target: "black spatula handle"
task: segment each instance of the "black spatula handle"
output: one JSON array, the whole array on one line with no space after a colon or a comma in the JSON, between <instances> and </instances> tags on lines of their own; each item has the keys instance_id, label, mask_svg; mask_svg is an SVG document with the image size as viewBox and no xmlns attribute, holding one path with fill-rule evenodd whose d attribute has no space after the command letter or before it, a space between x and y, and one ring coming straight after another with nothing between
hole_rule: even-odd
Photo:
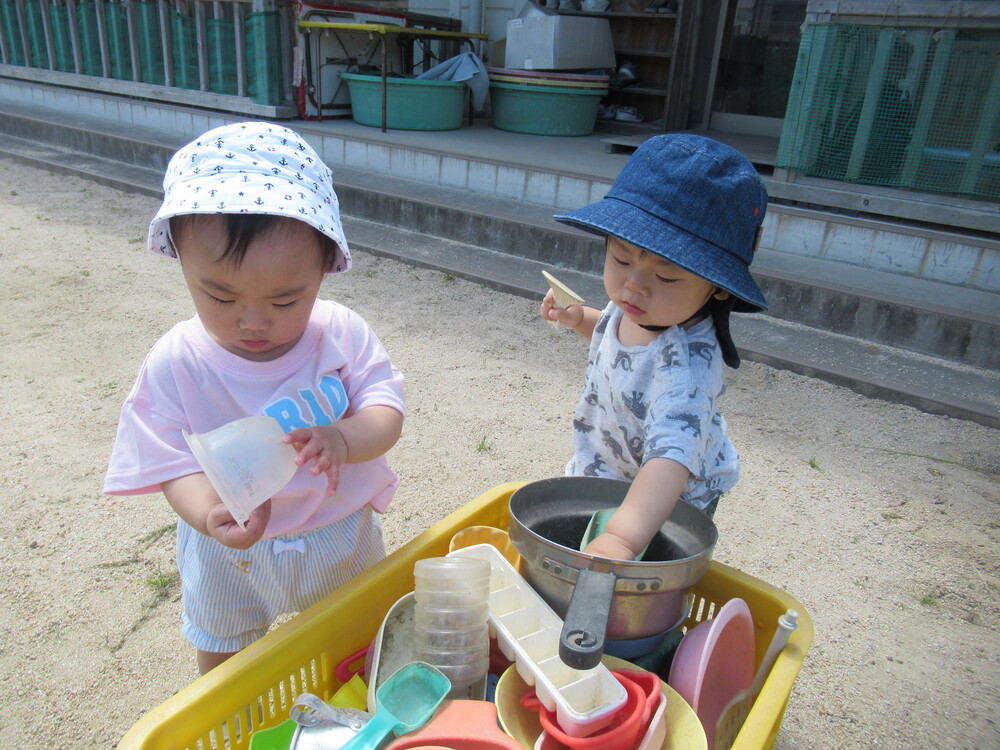
<instances>
[{"instance_id":1,"label":"black spatula handle","mask_svg":"<svg viewBox=\"0 0 1000 750\"><path fill-rule=\"evenodd\" d=\"M616 579L612 573L600 573L590 570L581 570L578 576L560 636L559 653L561 659L566 665L576 669L589 669L599 665L603 652L607 626Z\"/></svg>"}]
</instances>

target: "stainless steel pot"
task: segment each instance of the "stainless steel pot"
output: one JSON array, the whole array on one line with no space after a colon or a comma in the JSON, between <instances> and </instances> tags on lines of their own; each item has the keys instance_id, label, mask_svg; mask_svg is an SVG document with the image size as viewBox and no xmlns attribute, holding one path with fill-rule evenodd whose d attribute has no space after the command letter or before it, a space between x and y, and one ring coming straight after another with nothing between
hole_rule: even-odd
<instances>
[{"instance_id":1,"label":"stainless steel pot","mask_svg":"<svg viewBox=\"0 0 1000 750\"><path fill-rule=\"evenodd\" d=\"M681 501L654 537L642 561L615 561L582 553L578 548L593 512L622 504L631 483L611 479L587 477L561 477L528 483L511 494L508 528L511 541L522 557L524 576L541 596L564 620L559 653L567 665L583 670L597 665L603 652L605 639L637 639L652 636L671 628L684 614L688 589L702 577L708 569L719 532L705 513Z\"/></svg>"}]
</instances>

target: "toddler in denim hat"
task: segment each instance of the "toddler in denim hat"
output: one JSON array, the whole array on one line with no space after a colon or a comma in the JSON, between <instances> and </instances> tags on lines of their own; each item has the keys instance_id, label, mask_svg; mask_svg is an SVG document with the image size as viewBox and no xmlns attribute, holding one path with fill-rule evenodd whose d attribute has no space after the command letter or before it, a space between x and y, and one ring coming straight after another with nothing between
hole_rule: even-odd
<instances>
[{"instance_id":1,"label":"toddler in denim hat","mask_svg":"<svg viewBox=\"0 0 1000 750\"><path fill-rule=\"evenodd\" d=\"M632 155L603 201L554 217L559 221L607 238L603 279L611 302L602 310L579 305L556 308L551 290L541 304L541 316L570 328L591 341L584 391L573 422L574 454L566 469L567 475L601 476L632 481L627 496L602 533L583 551L612 559L631 560L641 553L681 499L713 515L720 496L735 485L739 472L739 459L717 404L724 392L723 363L737 368L740 360L729 331L729 313L763 311L768 305L749 271L768 196L754 167L742 154L717 141L684 133L651 137Z\"/></svg>"},{"instance_id":2,"label":"toddler in denim hat","mask_svg":"<svg viewBox=\"0 0 1000 750\"><path fill-rule=\"evenodd\" d=\"M335 302L318 298L325 275L348 271L351 261L329 169L297 133L278 125L250 121L212 129L175 153L165 173L163 204L149 226L148 249L178 259L196 314L171 328L151 349L123 406L104 490L114 496L162 492L177 514L177 558L182 584L184 634L198 650L198 665L203 673L265 634L278 614L305 609L385 556L378 513L384 512L399 482L383 456L399 439L405 413L402 378L374 332L358 314ZM239 418L266 414L277 420L296 449L299 469L287 486L254 511L243 529L235 522L197 462L181 433L205 433Z\"/></svg>"}]
</instances>

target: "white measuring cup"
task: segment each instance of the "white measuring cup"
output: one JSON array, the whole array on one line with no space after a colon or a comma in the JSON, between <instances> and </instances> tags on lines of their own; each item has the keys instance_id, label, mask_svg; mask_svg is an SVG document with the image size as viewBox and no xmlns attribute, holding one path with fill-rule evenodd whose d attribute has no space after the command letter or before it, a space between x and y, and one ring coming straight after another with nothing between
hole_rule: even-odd
<instances>
[{"instance_id":1,"label":"white measuring cup","mask_svg":"<svg viewBox=\"0 0 1000 750\"><path fill-rule=\"evenodd\" d=\"M282 441L284 433L278 422L270 416L253 416L233 421L209 432L197 434L182 432L195 457L225 505L239 525L244 529L252 511L281 489L291 480L298 468L294 461L297 451L293 446Z\"/></svg>"}]
</instances>

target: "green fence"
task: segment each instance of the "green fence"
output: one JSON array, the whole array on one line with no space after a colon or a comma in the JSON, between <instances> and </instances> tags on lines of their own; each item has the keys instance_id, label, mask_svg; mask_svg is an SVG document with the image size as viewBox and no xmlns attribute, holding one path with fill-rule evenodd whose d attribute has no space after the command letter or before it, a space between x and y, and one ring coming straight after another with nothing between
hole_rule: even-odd
<instances>
[{"instance_id":1,"label":"green fence","mask_svg":"<svg viewBox=\"0 0 1000 750\"><path fill-rule=\"evenodd\" d=\"M800 46L776 166L808 175L855 182L994 199L1000 198L1000 32L993 30L961 31L950 29L888 27L832 23L807 26Z\"/></svg>"},{"instance_id":2,"label":"green fence","mask_svg":"<svg viewBox=\"0 0 1000 750\"><path fill-rule=\"evenodd\" d=\"M171 15L173 72L173 82L176 87L191 89L199 89L199 68L198 64L196 34L194 19L185 14L173 11Z\"/></svg>"},{"instance_id":3,"label":"green fence","mask_svg":"<svg viewBox=\"0 0 1000 750\"><path fill-rule=\"evenodd\" d=\"M152 0L139 0L128 6L119 0L98 3L93 0L78 0L73 14L63 0L50 0L47 5L51 44L47 41L42 15L46 7L38 0L23 0L20 14L15 0L0 0L0 32L3 36L7 64L103 76L158 85L165 85L164 33L168 33L172 86L200 91L204 79L207 91L238 96L237 64L242 54L246 72L246 95L257 104L280 105L286 102L280 11L237 13L235 3L202 3L214 16L203 23L206 70L200 69L196 4L190 0L180 5L165 5ZM75 64L71 30L76 27L80 69ZM236 23L241 22L245 49L237 49ZM128 7L133 11L135 51L129 33ZM103 51L98 13L102 13L105 34ZM133 70L133 51L140 70ZM169 29L163 29L163 18L169 19Z\"/></svg>"},{"instance_id":4,"label":"green fence","mask_svg":"<svg viewBox=\"0 0 1000 750\"><path fill-rule=\"evenodd\" d=\"M125 5L117 2L104 4L105 22L108 44L110 71L112 77L121 80L131 80L133 76Z\"/></svg>"},{"instance_id":5,"label":"green fence","mask_svg":"<svg viewBox=\"0 0 1000 750\"><path fill-rule=\"evenodd\" d=\"M223 94L236 94L238 90L236 67L237 52L234 34L235 28L235 22L224 19L211 19L206 22L209 53L209 87L211 91Z\"/></svg>"},{"instance_id":6,"label":"green fence","mask_svg":"<svg viewBox=\"0 0 1000 750\"><path fill-rule=\"evenodd\" d=\"M248 76L248 96L259 104L280 104L282 82L282 73L277 61L281 59L281 48L279 35L280 25L278 12L254 12L247 15L245 24L246 34L246 52Z\"/></svg>"},{"instance_id":7,"label":"green fence","mask_svg":"<svg viewBox=\"0 0 1000 750\"><path fill-rule=\"evenodd\" d=\"M160 85L165 84L164 59L162 41L162 32L158 6L157 2L145 1L136 3L132 6L135 10L138 40L141 82Z\"/></svg>"},{"instance_id":8,"label":"green fence","mask_svg":"<svg viewBox=\"0 0 1000 750\"><path fill-rule=\"evenodd\" d=\"M50 25L52 31L54 59L57 70L67 72L75 72L70 31L70 22L69 11L65 6L50 4L48 5Z\"/></svg>"},{"instance_id":9,"label":"green fence","mask_svg":"<svg viewBox=\"0 0 1000 750\"><path fill-rule=\"evenodd\" d=\"M21 24L16 11L15 3L11 0L0 0L0 12L2 12L2 31L10 64L17 65L25 65L25 60L21 32Z\"/></svg>"}]
</instances>

